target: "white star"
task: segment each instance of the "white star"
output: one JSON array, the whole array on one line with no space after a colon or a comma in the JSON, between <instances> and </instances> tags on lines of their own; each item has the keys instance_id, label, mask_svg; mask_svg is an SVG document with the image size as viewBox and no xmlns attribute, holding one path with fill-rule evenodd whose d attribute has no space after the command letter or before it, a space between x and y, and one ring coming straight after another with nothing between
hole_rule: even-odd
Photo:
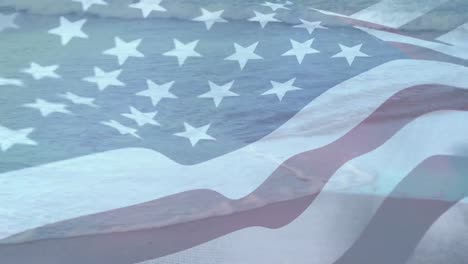
<instances>
[{"instance_id":1,"label":"white star","mask_svg":"<svg viewBox=\"0 0 468 264\"><path fill-rule=\"evenodd\" d=\"M131 135L137 138L141 138L137 133L138 130L130 127L125 126L118 122L114 120L109 120L111 121L102 121L101 124L102 124L115 129L122 135Z\"/></svg>"},{"instance_id":2,"label":"white star","mask_svg":"<svg viewBox=\"0 0 468 264\"><path fill-rule=\"evenodd\" d=\"M292 49L281 55L284 56L296 56L298 63L301 64L304 58L307 54L310 54L319 53L319 51L312 48L311 47L312 44L314 40L313 38L311 39L306 41L302 43L291 39L290 40L292 47Z\"/></svg>"},{"instance_id":3,"label":"white star","mask_svg":"<svg viewBox=\"0 0 468 264\"><path fill-rule=\"evenodd\" d=\"M28 128L16 130L13 130L3 126L0 126L0 149L4 152L11 148L12 147L17 144L30 145L37 145L37 142L36 142L32 140L27 136L34 131L34 128Z\"/></svg>"},{"instance_id":4,"label":"white star","mask_svg":"<svg viewBox=\"0 0 468 264\"><path fill-rule=\"evenodd\" d=\"M260 5L264 6L269 7L274 11L275 11L279 9L284 9L289 10L289 8L285 7L285 4L275 3L270 2L266 1L266 2Z\"/></svg>"},{"instance_id":5,"label":"white star","mask_svg":"<svg viewBox=\"0 0 468 264\"><path fill-rule=\"evenodd\" d=\"M161 99L166 98L177 98L177 96L176 96L169 91L173 85L174 81L169 82L159 85L150 80L147 80L147 85L148 89L139 92L135 95L141 96L145 96L150 98L154 107L155 106L157 105Z\"/></svg>"},{"instance_id":6,"label":"white star","mask_svg":"<svg viewBox=\"0 0 468 264\"><path fill-rule=\"evenodd\" d=\"M108 5L106 4L108 3L103 0L73 0L71 1L81 3L83 10L84 11L88 10L92 5Z\"/></svg>"},{"instance_id":7,"label":"white star","mask_svg":"<svg viewBox=\"0 0 468 264\"><path fill-rule=\"evenodd\" d=\"M123 41L121 38L117 37L114 38L115 46L115 47L104 51L103 54L117 56L118 61L119 65L120 65L124 64L126 60L130 57L144 57L144 55L140 52L137 49L142 40L143 39L138 39L128 42Z\"/></svg>"},{"instance_id":8,"label":"white star","mask_svg":"<svg viewBox=\"0 0 468 264\"><path fill-rule=\"evenodd\" d=\"M192 146L194 146L201 140L217 140L211 136L207 134L207 130L210 128L210 124L200 127L197 128L192 126L189 124L184 122L185 131L183 132L173 134L176 136L188 138Z\"/></svg>"},{"instance_id":9,"label":"white star","mask_svg":"<svg viewBox=\"0 0 468 264\"><path fill-rule=\"evenodd\" d=\"M255 43L247 47L243 47L236 43L234 43L235 50L234 54L224 59L227 60L238 61L240 66L241 70L244 68L248 61L249 60L254 60L263 59L262 57L256 54L255 55L255 50L258 44L258 42Z\"/></svg>"},{"instance_id":10,"label":"white star","mask_svg":"<svg viewBox=\"0 0 468 264\"><path fill-rule=\"evenodd\" d=\"M82 29L83 25L86 23L86 19L82 19L74 22L71 22L64 17L60 17L60 26L56 28L49 30L49 34L54 34L60 36L62 45L67 45L71 39L75 37L78 38L82 38L87 39L88 35L83 32Z\"/></svg>"},{"instance_id":11,"label":"white star","mask_svg":"<svg viewBox=\"0 0 468 264\"><path fill-rule=\"evenodd\" d=\"M341 50L342 51L332 56L332 58L337 58L341 57L346 58L347 61L350 66L351 66L356 57L368 57L370 56L360 51L362 44L357 45L352 47L348 47L341 44L339 44Z\"/></svg>"},{"instance_id":12,"label":"white star","mask_svg":"<svg viewBox=\"0 0 468 264\"><path fill-rule=\"evenodd\" d=\"M92 107L99 107L94 103L95 99L93 98L79 96L73 93L69 92L68 92L64 94L59 94L59 97L63 98L67 100L68 100L74 104L79 105L86 105Z\"/></svg>"},{"instance_id":13,"label":"white star","mask_svg":"<svg viewBox=\"0 0 468 264\"><path fill-rule=\"evenodd\" d=\"M273 13L266 14L255 11L254 10L255 16L249 19L249 21L255 22L259 22L262 28L263 28L270 22L279 22L281 21L273 17L277 14Z\"/></svg>"},{"instance_id":14,"label":"white star","mask_svg":"<svg viewBox=\"0 0 468 264\"><path fill-rule=\"evenodd\" d=\"M154 119L157 113L157 111L144 113L135 108L131 106L130 109L130 113L123 113L122 116L126 117L135 121L138 125L139 126L143 126L147 124L159 126L160 124L156 121Z\"/></svg>"},{"instance_id":15,"label":"white star","mask_svg":"<svg viewBox=\"0 0 468 264\"><path fill-rule=\"evenodd\" d=\"M23 81L19 79L5 78L0 77L0 86L10 85L15 86L22 86L24 85Z\"/></svg>"},{"instance_id":16,"label":"white star","mask_svg":"<svg viewBox=\"0 0 468 264\"><path fill-rule=\"evenodd\" d=\"M98 67L94 67L94 76L87 77L83 79L85 81L98 84L97 85L99 90L103 90L110 86L125 86L125 84L121 82L121 81L117 79L120 74L123 70L118 70L107 72L104 71Z\"/></svg>"},{"instance_id":17,"label":"white star","mask_svg":"<svg viewBox=\"0 0 468 264\"><path fill-rule=\"evenodd\" d=\"M25 104L22 106L39 110L42 116L45 117L53 113L58 113L71 114L71 113L67 108L66 110L67 105L63 104L49 102L45 100L41 99L36 99L34 103Z\"/></svg>"},{"instance_id":18,"label":"white star","mask_svg":"<svg viewBox=\"0 0 468 264\"><path fill-rule=\"evenodd\" d=\"M206 26L207 30L211 30L209 29L215 24L213 23L219 22L224 23L229 22L221 17L222 13L223 15L224 10L222 10L211 12L201 7L202 15L193 19L193 21L204 22Z\"/></svg>"},{"instance_id":19,"label":"white star","mask_svg":"<svg viewBox=\"0 0 468 264\"><path fill-rule=\"evenodd\" d=\"M294 78L282 83L271 81L273 88L263 93L262 95L267 95L272 94L276 95L281 102L283 98L287 92L298 90L302 90L302 88L297 87L293 86L294 82L295 82L296 78Z\"/></svg>"},{"instance_id":20,"label":"white star","mask_svg":"<svg viewBox=\"0 0 468 264\"><path fill-rule=\"evenodd\" d=\"M199 41L200 40L196 40L189 43L185 44L176 39L173 40L175 47L174 49L164 53L163 55L166 56L172 56L177 57L178 62L179 66L183 65L188 57L202 57L202 55L195 51L195 49Z\"/></svg>"},{"instance_id":21,"label":"white star","mask_svg":"<svg viewBox=\"0 0 468 264\"><path fill-rule=\"evenodd\" d=\"M311 34L313 33L315 29L327 29L327 28L320 25L321 23L321 21L315 21L313 22L301 19L299 20L303 23L302 24L296 25L292 27L299 28L303 28L307 30L309 34Z\"/></svg>"},{"instance_id":22,"label":"white star","mask_svg":"<svg viewBox=\"0 0 468 264\"><path fill-rule=\"evenodd\" d=\"M16 19L17 15L17 13L13 13L8 15L5 15L0 13L0 32L1 32L6 29L12 28L14 29L18 28L18 25L13 21Z\"/></svg>"},{"instance_id":23,"label":"white star","mask_svg":"<svg viewBox=\"0 0 468 264\"><path fill-rule=\"evenodd\" d=\"M52 78L60 78L60 76L56 73L55 72L59 67L59 65L43 66L33 62L31 62L29 68L25 69L22 70L22 72L30 74L35 80L39 80L47 77Z\"/></svg>"},{"instance_id":24,"label":"white star","mask_svg":"<svg viewBox=\"0 0 468 264\"><path fill-rule=\"evenodd\" d=\"M235 81L232 81L223 85L218 85L210 81L209 80L210 91L206 93L199 96L197 97L202 98L212 98L214 102L216 107L218 107L222 100L226 97L239 96L239 95L229 90L231 89L234 82Z\"/></svg>"},{"instance_id":25,"label":"white star","mask_svg":"<svg viewBox=\"0 0 468 264\"><path fill-rule=\"evenodd\" d=\"M141 0L137 3L136 3L129 5L129 7L134 8L140 9L142 13L145 18L149 16L149 14L153 11L161 11L163 12L167 10L159 4L163 1L161 0Z\"/></svg>"}]
</instances>

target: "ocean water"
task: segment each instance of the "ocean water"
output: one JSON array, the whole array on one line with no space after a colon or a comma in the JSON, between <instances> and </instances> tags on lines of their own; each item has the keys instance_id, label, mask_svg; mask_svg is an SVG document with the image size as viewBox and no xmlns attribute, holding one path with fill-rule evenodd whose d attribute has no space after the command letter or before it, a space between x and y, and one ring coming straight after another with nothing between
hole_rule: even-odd
<instances>
[{"instance_id":1,"label":"ocean water","mask_svg":"<svg viewBox=\"0 0 468 264\"><path fill-rule=\"evenodd\" d=\"M149 19L143 19L139 10L127 8L129 1L109 1L109 6L94 6L86 13L82 13L78 4L68 1L43 1L33 4L29 1L0 1L4 13L19 12L16 22L21 28L2 32L0 46L0 77L17 78L25 82L24 87L4 86L0 95L0 125L16 129L34 127L33 137L40 143L38 148L19 145L0 155L0 171L7 171L109 150L128 147L149 147L182 164L196 164L242 147L265 136L285 122L312 100L331 87L364 71L391 60L407 58L401 51L363 32L338 21L328 23L329 18L305 8L308 3L299 2L290 10L278 10L279 23L270 23L264 30L256 23L244 20L255 10L267 12L268 8L260 6L258 1L234 1L224 2L207 0L203 1L167 1L167 12L153 12ZM138 49L145 54L145 58L131 58L121 67L123 71L119 79L125 83L126 87L112 87L100 92L95 85L81 80L93 74L93 67L99 67L106 71L120 69L114 56L101 55L103 51L114 46L115 35L127 40L144 39ZM135 125L120 116L127 111L130 105L144 112L158 110L157 120L162 126L155 128L141 128L138 133L144 140L138 140L129 136L119 136L114 130L106 128L99 122L114 119L126 125ZM22 106L39 98L55 102L65 102L57 96L66 92L72 92L81 96L96 98L98 109L68 104L72 115L55 114L42 119L38 111ZM57 27L60 15L72 21L84 18L88 20L83 28L89 39L74 39L65 47L61 46L58 36L46 33L52 28ZM145 98L134 95L146 88L147 78L157 83L176 82L171 90L179 99L164 99L155 107ZM173 38L185 42L200 40L197 50L204 58L189 58L182 68L177 65L175 58L161 55L173 48ZM259 41L257 51L265 59L257 62L251 61L242 72L237 63L223 60L234 52L233 42L246 46ZM193 148L185 138L173 137L174 133L183 131L184 122L197 126L211 124L210 133L217 141L202 141ZM217 109L210 99L197 98L208 91L207 80L220 84L236 80L232 90L241 96L225 98ZM321 53L308 55L300 66L295 58L279 56L291 48L290 39L304 41L314 37L314 46ZM58 72L63 78L35 80L20 71L35 61L42 65L60 64ZM230 23L218 23L208 32L204 24L189 20L199 14L200 6L212 10L225 9L225 17ZM338 42L349 46L365 43L363 49L371 57L357 59L350 68L343 58L331 60L330 57L340 51ZM295 86L300 87L301 91L288 93L281 102L274 96L259 96L271 88L270 81L284 82L296 77ZM311 36L305 29L294 29L291 25L300 23L298 19L323 20L328 29L318 30ZM317 113L323 116L323 126L315 129L327 133L340 128L340 122L345 122L347 117L331 117L324 113Z\"/></svg>"},{"instance_id":2,"label":"ocean water","mask_svg":"<svg viewBox=\"0 0 468 264\"><path fill-rule=\"evenodd\" d=\"M17 145L0 155L0 172L9 171L113 149L132 147L151 148L182 164L196 164L236 150L267 135L280 126L316 97L337 84L385 62L409 57L402 51L339 20L307 9L311 7L351 14L378 1L295 1L290 10L277 10L278 23L270 23L263 29L255 22L245 21L253 15L253 11L272 12L269 8L260 5L264 1L254 0L245 1L185 0L161 2L168 12L154 12L145 20L138 9L127 8L134 1L124 0L109 1L107 6L94 5L84 14L79 4L71 1L46 0L42 1L13 0L0 0L0 12L7 14L18 11L16 22L20 28L1 32L0 51L0 77L21 79L26 84L22 87L2 86L0 96L0 125L15 129L31 127L36 129L31 136L39 143L39 147ZM120 136L111 129L106 129L99 122L114 119L128 126L135 124L121 117L132 105L145 112L158 111L157 120L162 126L150 129L146 127L139 130L140 140L127 136ZM83 28L89 39L73 39L66 47L61 46L58 36L47 34L48 30L57 27L61 15L72 21L84 18L88 21ZM113 47L116 35L126 40L143 39L139 48L146 58L131 58L120 68L114 56L101 55L103 51ZM146 79L159 83L177 81L171 90L179 99L164 99L155 107L149 103L149 99L134 95L146 88ZM94 84L84 82L83 78L91 76L96 65L106 71L123 69L120 79L126 87L111 87L100 93ZM200 40L197 50L204 58L189 58L183 67L179 67L174 58L161 55L173 48L173 38L186 42ZM250 61L242 72L236 62L228 62L223 59L232 54L234 42L246 46L258 41L257 53L265 59L261 61ZM68 104L72 115L67 116L56 114L43 119L36 110L23 107L37 98ZM207 80L220 84L236 80L232 90L241 96L225 98L218 109L210 99L197 98L208 91ZM210 133L217 141L202 141L193 148L186 139L172 136L184 130L184 121L198 127L211 124ZM303 41L315 38L313 46L321 53L308 55L300 66L294 57L279 56L291 48L290 39ZM35 80L20 71L29 66L30 61L45 65L60 64L58 72L63 78ZM329 59L340 51L338 43L350 46L363 44L363 50L370 58L358 58L350 68L343 59ZM260 96L271 87L270 81L284 82L296 77L295 85L303 90L289 93L281 102L274 96ZM200 15L200 7L212 10L225 9L223 16L230 23L216 23L209 32L204 24L190 20ZM339 130L346 122L347 116L331 116L326 113L315 113L322 116L323 123L314 129L324 134ZM57 96L66 92L72 92L81 96L96 98L98 109L70 104ZM442 8L440 19L448 23L454 19L461 19L466 16L466 4L451 0L460 8ZM305 30L291 27L300 23L299 19L322 22L327 29L318 29L311 35ZM433 27L417 29L438 32L448 26L443 23L433 23Z\"/></svg>"}]
</instances>

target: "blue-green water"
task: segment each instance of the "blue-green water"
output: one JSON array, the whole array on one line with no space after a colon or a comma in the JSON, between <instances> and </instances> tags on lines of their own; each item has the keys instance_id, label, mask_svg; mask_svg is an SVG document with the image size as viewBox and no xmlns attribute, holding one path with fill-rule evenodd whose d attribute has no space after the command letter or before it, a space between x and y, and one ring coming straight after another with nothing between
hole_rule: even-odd
<instances>
[{"instance_id":1,"label":"blue-green water","mask_svg":"<svg viewBox=\"0 0 468 264\"><path fill-rule=\"evenodd\" d=\"M3 86L0 96L0 124L12 129L35 128L31 136L39 146L18 145L0 154L0 171L7 171L109 150L128 147L144 147L153 149L180 163L189 164L198 163L232 151L259 139L278 127L317 96L340 82L387 61L407 57L397 49L341 22L330 25L324 24L330 29L318 29L311 35L304 29L293 28L289 22L270 23L263 29L255 22L250 22L240 19L255 10L263 10L258 1L243 5L239 2L222 3L211 1L196 3L167 1L168 12L152 14L149 19L143 19L140 13L127 7L122 1L113 2L107 7L93 6L88 13L76 12L80 7L69 2L46 5L46 1L27 7L26 2L19 1L14 4L22 10L16 19L19 28L2 32L0 46L0 77L21 79L26 84L22 87ZM116 120L128 126L135 125L120 115L128 111L130 105L144 112L158 111L157 119L161 127L144 127L139 130L142 141L119 133L102 125L101 121ZM103 51L112 47L116 36L126 40L143 39L139 48L145 58L131 58L120 68L114 56L102 55ZM66 47L61 45L58 36L46 33L57 26L61 15L72 21L86 19L83 30L90 38L85 39L74 38ZM176 81L172 90L178 99L164 99L155 107L147 99L134 94L146 89L146 80L162 83ZM110 87L102 92L93 84L82 80L93 75L94 66L107 71L122 69L121 80L126 87ZM174 58L161 55L173 48L173 38L185 42L200 40L197 49L203 58L189 58L181 68ZM228 23L216 23L209 32L202 23L184 19L182 13L189 17L199 16L199 8L204 5L224 7ZM184 129L184 121L198 127L211 124L210 133L217 141L204 141L193 148L186 139L172 136ZM224 60L234 52L233 43L247 46L259 41L257 52L265 59L251 62L241 71L237 62ZM208 91L207 81L223 84L235 80L232 90L241 96L226 98L218 108L208 99L197 98ZM71 115L55 114L45 117L40 116L38 111L24 106L38 98L68 104ZM313 45L320 53L308 55L300 66L294 57L280 56L291 48L290 39L304 41L315 38ZM21 71L29 66L30 61L44 65L59 65L57 72L63 78L35 80ZM340 51L339 44L351 46L365 43L362 50L371 56L356 60L351 68L343 59L330 59ZM291 19L296 25L301 17L313 20L325 18L319 14L305 10L300 3L289 10L278 10L278 18L283 21ZM284 82L296 77L295 85L302 91L290 92L281 102L274 96L261 96L271 88L271 81ZM81 96L95 98L99 109L70 104L57 95L72 92Z\"/></svg>"}]
</instances>

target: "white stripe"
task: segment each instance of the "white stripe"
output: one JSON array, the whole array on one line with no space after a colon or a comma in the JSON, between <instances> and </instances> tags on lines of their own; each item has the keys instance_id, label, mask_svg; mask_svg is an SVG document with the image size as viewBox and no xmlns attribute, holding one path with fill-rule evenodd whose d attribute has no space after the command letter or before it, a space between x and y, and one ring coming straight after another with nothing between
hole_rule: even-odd
<instances>
[{"instance_id":1,"label":"white stripe","mask_svg":"<svg viewBox=\"0 0 468 264\"><path fill-rule=\"evenodd\" d=\"M338 139L366 118L379 106L395 93L410 86L428 83L464 87L468 87L468 68L448 63L426 61L398 60L384 64L340 84L323 93L276 131L247 147L195 166L183 166L152 150L140 149L122 149L53 163L33 168L0 174L0 232L0 236L15 233L22 230L65 219L131 205L188 190L202 188L215 190L231 198L239 198L245 196L259 186L286 159L298 153L321 147Z\"/></svg>"},{"instance_id":2,"label":"white stripe","mask_svg":"<svg viewBox=\"0 0 468 264\"><path fill-rule=\"evenodd\" d=\"M0 78L0 86L10 85L17 86L23 86L23 82L21 80L17 79Z\"/></svg>"},{"instance_id":3,"label":"white stripe","mask_svg":"<svg viewBox=\"0 0 468 264\"><path fill-rule=\"evenodd\" d=\"M437 38L437 40L445 42L453 45L460 46L468 46L468 23L466 23L449 32Z\"/></svg>"},{"instance_id":4,"label":"white stripe","mask_svg":"<svg viewBox=\"0 0 468 264\"><path fill-rule=\"evenodd\" d=\"M464 59L468 59L468 45L462 46L454 46L441 43L428 41L393 33L379 30L361 27L356 27L382 40L387 41L403 43L414 45L429 49L446 54L452 56Z\"/></svg>"},{"instance_id":5,"label":"white stripe","mask_svg":"<svg viewBox=\"0 0 468 264\"><path fill-rule=\"evenodd\" d=\"M358 238L386 197L406 175L426 158L437 155L468 155L468 153L459 151L468 148L468 112L454 111L440 111L427 114L415 120L403 128L383 145L375 150L367 154L350 161L336 172L333 179L305 212L296 220L283 228L272 230L257 227L245 229L222 237L186 251L153 261L144 262L145 264L156 263L173 263L168 260L183 259L183 256L192 256L191 263L207 263L216 251L222 256L222 262L227 264L242 263L280 263L288 261L292 263L316 263L332 263L342 255ZM354 172L348 169L354 167L358 167L362 170L374 173L378 182L369 187L377 187L382 197L373 199L370 203L366 197L358 198L352 203L353 198L333 194L335 184L355 181ZM352 191L375 193L361 187ZM200 252L210 252L211 254L200 254ZM363 181L359 186L367 183Z\"/></svg>"},{"instance_id":6,"label":"white stripe","mask_svg":"<svg viewBox=\"0 0 468 264\"><path fill-rule=\"evenodd\" d=\"M419 1L397 0L383 0L375 4L352 15L351 18L395 28L397 28L423 15L449 0L433 0Z\"/></svg>"}]
</instances>

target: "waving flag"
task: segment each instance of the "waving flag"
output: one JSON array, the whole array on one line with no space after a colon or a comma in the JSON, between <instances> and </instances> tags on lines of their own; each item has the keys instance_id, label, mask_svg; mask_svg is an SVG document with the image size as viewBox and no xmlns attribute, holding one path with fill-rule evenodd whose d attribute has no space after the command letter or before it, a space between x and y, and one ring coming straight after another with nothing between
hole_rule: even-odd
<instances>
[{"instance_id":1,"label":"waving flag","mask_svg":"<svg viewBox=\"0 0 468 264\"><path fill-rule=\"evenodd\" d=\"M90 0L8 1L0 1L0 263L71 263L242 263L430 263L421 252L432 252L434 263L448 263L468 257L458 245L452 254L440 255L449 245L431 246L434 232L447 233L439 219L455 222L452 210L466 211L468 136L468 29L467 4L458 0L404 1L299 1L295 2L231 1ZM467 240L453 235L448 244Z\"/></svg>"}]
</instances>

